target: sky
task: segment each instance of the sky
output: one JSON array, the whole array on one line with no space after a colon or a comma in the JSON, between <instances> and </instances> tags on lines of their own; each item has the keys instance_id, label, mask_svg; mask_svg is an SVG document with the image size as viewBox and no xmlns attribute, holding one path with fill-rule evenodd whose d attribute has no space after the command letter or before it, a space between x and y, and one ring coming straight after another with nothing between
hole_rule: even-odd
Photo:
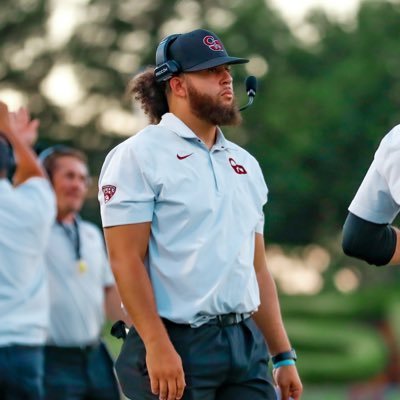
<instances>
[{"instance_id":1,"label":"sky","mask_svg":"<svg viewBox=\"0 0 400 400\"><path fill-rule=\"evenodd\" d=\"M314 42L318 40L316 33L310 26L304 23L304 20L310 10L317 7L322 9L328 14L330 18L344 22L351 22L357 13L360 4L360 0L268 0L268 4L279 11L287 22L293 32L298 38L310 43Z\"/></svg>"},{"instance_id":2,"label":"sky","mask_svg":"<svg viewBox=\"0 0 400 400\"><path fill-rule=\"evenodd\" d=\"M359 6L360 0L284 0L269 0L269 3L276 8L280 10L284 17L291 23L299 23L310 9L316 7L321 7L329 14L339 19L346 19L354 16Z\"/></svg>"}]
</instances>

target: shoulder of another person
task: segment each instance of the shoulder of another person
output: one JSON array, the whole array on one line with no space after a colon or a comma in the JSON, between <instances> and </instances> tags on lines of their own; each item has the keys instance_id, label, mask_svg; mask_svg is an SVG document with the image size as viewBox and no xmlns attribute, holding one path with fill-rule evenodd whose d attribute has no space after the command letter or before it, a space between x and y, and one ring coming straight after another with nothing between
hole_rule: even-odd
<instances>
[{"instance_id":1,"label":"shoulder of another person","mask_svg":"<svg viewBox=\"0 0 400 400\"><path fill-rule=\"evenodd\" d=\"M54 191L50 183L47 178L41 177L33 177L28 179L14 188L21 196L33 196L33 198L40 200L44 207L48 207L50 204L55 206L55 196Z\"/></svg>"},{"instance_id":2,"label":"shoulder of another person","mask_svg":"<svg viewBox=\"0 0 400 400\"><path fill-rule=\"evenodd\" d=\"M391 129L383 138L380 143L378 151L380 149L396 150L400 149L400 125L397 125Z\"/></svg>"}]
</instances>

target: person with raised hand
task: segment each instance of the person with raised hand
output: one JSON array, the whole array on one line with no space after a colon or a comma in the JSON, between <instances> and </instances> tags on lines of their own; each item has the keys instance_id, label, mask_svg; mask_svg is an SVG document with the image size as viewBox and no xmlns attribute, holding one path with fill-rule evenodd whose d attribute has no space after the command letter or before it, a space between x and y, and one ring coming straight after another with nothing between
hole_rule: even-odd
<instances>
[{"instance_id":1,"label":"person with raised hand","mask_svg":"<svg viewBox=\"0 0 400 400\"><path fill-rule=\"evenodd\" d=\"M31 145L37 137L38 120L31 120L27 109L21 109L15 114L9 113L6 103L0 102L0 288L0 398L18 400L39 400L43 398L44 345L48 327L48 303L44 262L43 257L52 222L56 216L55 199L52 189ZM14 155L16 166L15 172L12 177L13 185L8 178L13 162L11 148Z\"/></svg>"}]
</instances>

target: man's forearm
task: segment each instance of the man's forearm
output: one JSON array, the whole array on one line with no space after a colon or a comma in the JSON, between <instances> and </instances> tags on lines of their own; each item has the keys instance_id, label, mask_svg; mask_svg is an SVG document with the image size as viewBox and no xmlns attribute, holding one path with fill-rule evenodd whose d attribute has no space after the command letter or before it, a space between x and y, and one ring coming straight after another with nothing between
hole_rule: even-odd
<instances>
[{"instance_id":1,"label":"man's forearm","mask_svg":"<svg viewBox=\"0 0 400 400\"><path fill-rule=\"evenodd\" d=\"M263 334L268 345L270 353L274 355L278 353L290 350L291 346L282 320L278 298L275 284L270 273L267 269L258 271L257 276L260 294L260 307L253 317L256 323Z\"/></svg>"},{"instance_id":2,"label":"man's forearm","mask_svg":"<svg viewBox=\"0 0 400 400\"><path fill-rule=\"evenodd\" d=\"M394 253L391 260L389 264L392 265L399 265L400 263L400 232L399 228L393 227L393 226L391 227L395 230L396 236L396 245Z\"/></svg>"},{"instance_id":3,"label":"man's forearm","mask_svg":"<svg viewBox=\"0 0 400 400\"><path fill-rule=\"evenodd\" d=\"M168 335L164 326L158 314L152 287L147 272L143 263L138 260L132 261L130 260L126 262L114 262L112 265L118 288L122 301L135 328L142 339L146 347L152 343L161 339L167 339Z\"/></svg>"},{"instance_id":4,"label":"man's forearm","mask_svg":"<svg viewBox=\"0 0 400 400\"><path fill-rule=\"evenodd\" d=\"M18 137L18 132L7 135L7 139L8 139L13 149L16 159L17 164L17 168L13 180L15 185L19 185L28 179L34 177L47 177L37 158L33 150L28 145L24 143L22 139Z\"/></svg>"},{"instance_id":5,"label":"man's forearm","mask_svg":"<svg viewBox=\"0 0 400 400\"><path fill-rule=\"evenodd\" d=\"M110 321L114 322L119 320L123 320L127 326L130 326L132 323L128 314L123 310L120 296L116 285L112 285L105 288L105 306L106 316Z\"/></svg>"}]
</instances>

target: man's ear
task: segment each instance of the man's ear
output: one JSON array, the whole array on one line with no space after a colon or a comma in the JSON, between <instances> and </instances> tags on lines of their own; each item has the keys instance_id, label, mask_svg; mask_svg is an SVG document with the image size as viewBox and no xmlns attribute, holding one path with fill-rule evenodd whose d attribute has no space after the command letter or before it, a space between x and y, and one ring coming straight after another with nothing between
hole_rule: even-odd
<instances>
[{"instance_id":1,"label":"man's ear","mask_svg":"<svg viewBox=\"0 0 400 400\"><path fill-rule=\"evenodd\" d=\"M171 93L178 97L182 98L187 96L187 89L186 82L183 76L173 76L169 81L170 89Z\"/></svg>"}]
</instances>

